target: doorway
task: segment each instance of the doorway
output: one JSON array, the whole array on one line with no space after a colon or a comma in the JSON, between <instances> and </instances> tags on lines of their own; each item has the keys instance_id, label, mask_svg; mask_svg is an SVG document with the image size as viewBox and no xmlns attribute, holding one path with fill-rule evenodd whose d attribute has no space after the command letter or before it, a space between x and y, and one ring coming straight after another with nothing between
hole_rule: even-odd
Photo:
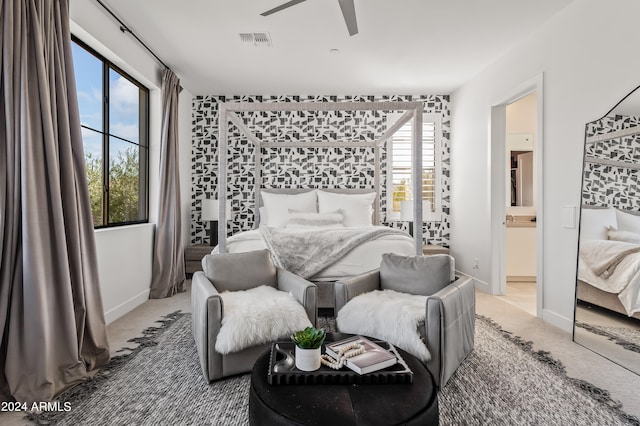
<instances>
[{"instance_id":1,"label":"doorway","mask_svg":"<svg viewBox=\"0 0 640 426\"><path fill-rule=\"evenodd\" d=\"M506 105L505 114L505 174L506 185L505 198L506 202L505 247L505 262L506 286L505 301L521 309L534 316L537 314L536 267L536 227L537 221L536 198L536 169L534 164L537 136L537 93L533 92Z\"/></svg>"},{"instance_id":2,"label":"doorway","mask_svg":"<svg viewBox=\"0 0 640 426\"><path fill-rule=\"evenodd\" d=\"M517 87L492 105L490 130L491 140L491 229L492 239L491 292L496 295L504 296L505 300L538 317L543 316L543 215L542 179L543 137L543 101L542 74L535 78Z\"/></svg>"}]
</instances>

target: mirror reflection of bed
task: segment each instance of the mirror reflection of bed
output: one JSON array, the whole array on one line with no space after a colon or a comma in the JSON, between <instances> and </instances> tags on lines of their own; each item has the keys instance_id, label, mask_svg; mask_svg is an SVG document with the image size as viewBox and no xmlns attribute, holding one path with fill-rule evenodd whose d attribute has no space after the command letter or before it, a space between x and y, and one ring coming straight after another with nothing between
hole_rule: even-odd
<instances>
[{"instance_id":1,"label":"mirror reflection of bed","mask_svg":"<svg viewBox=\"0 0 640 426\"><path fill-rule=\"evenodd\" d=\"M574 340L628 369L640 374L640 92L636 89L602 118L586 124L585 151L582 188L582 201L577 276Z\"/></svg>"}]
</instances>

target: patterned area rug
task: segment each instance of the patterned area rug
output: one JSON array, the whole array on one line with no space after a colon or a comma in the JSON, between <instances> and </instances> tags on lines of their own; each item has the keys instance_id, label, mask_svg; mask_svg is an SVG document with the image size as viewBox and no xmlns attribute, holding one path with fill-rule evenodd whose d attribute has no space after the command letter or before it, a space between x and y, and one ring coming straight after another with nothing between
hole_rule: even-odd
<instances>
[{"instance_id":1,"label":"patterned area rug","mask_svg":"<svg viewBox=\"0 0 640 426\"><path fill-rule=\"evenodd\" d=\"M606 337L617 344L630 351L640 353L640 330L627 327L614 327L597 325L577 322L576 326L584 329L594 334Z\"/></svg>"},{"instance_id":2,"label":"patterned area rug","mask_svg":"<svg viewBox=\"0 0 640 426\"><path fill-rule=\"evenodd\" d=\"M71 402L71 412L33 414L32 419L42 423L64 425L247 425L249 374L208 384L204 378L199 364L191 331L191 315L174 313L163 320L162 326L147 330L144 337L133 340L141 345L126 355L116 358L94 379L61 395L60 402ZM609 425L640 424L637 418L626 415L607 393L584 382L566 377L562 364L553 360L548 353L532 350L532 344L510 334L488 319L480 317L476 323L476 347L439 394L441 425L532 425L604 424Z\"/></svg>"}]
</instances>

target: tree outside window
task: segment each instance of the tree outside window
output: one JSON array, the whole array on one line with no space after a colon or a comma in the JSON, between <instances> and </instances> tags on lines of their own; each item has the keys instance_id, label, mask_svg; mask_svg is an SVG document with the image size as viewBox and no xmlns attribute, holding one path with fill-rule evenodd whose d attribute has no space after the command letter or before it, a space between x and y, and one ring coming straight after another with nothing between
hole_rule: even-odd
<instances>
[{"instance_id":1,"label":"tree outside window","mask_svg":"<svg viewBox=\"0 0 640 426\"><path fill-rule=\"evenodd\" d=\"M72 46L82 130L85 159L93 221L95 227L100 227L148 222L148 89L104 58L78 40L74 38Z\"/></svg>"}]
</instances>

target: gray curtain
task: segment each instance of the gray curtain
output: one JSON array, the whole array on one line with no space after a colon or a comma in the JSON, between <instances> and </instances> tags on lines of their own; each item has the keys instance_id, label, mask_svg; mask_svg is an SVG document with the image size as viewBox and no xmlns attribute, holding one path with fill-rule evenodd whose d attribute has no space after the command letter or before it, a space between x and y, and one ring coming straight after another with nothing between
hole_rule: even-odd
<instances>
[{"instance_id":1,"label":"gray curtain","mask_svg":"<svg viewBox=\"0 0 640 426\"><path fill-rule=\"evenodd\" d=\"M178 77L169 69L165 69L163 73L162 88L162 105L163 109L161 143L159 210L155 238L154 258L150 298L162 298L171 296L184 290L185 274L183 251L180 196L179 162L178 105L179 94L181 90Z\"/></svg>"},{"instance_id":2,"label":"gray curtain","mask_svg":"<svg viewBox=\"0 0 640 426\"><path fill-rule=\"evenodd\" d=\"M66 388L88 377L91 372L108 361L109 353L99 283L93 228L85 170L82 139L71 53L68 0L0 0L1 39L0 81L0 385L4 399L11 398L24 402L47 401Z\"/></svg>"}]
</instances>

